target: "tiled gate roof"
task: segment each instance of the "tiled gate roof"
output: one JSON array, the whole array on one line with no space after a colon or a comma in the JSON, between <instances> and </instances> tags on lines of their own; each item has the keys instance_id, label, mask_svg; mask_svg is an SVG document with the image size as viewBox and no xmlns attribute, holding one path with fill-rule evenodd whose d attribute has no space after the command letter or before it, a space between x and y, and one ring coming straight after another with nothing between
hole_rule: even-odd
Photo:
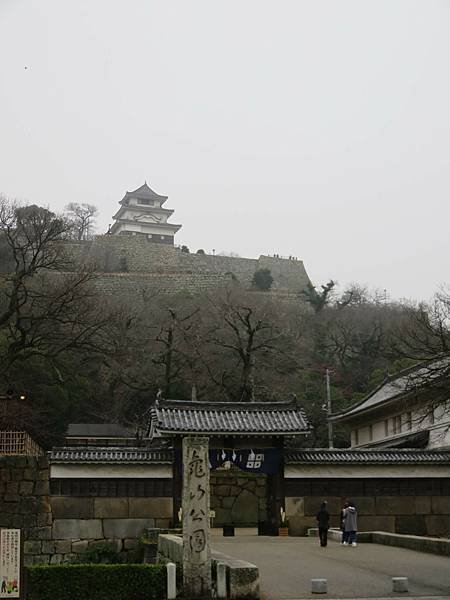
<instances>
[{"instance_id":1,"label":"tiled gate roof","mask_svg":"<svg viewBox=\"0 0 450 600\"><path fill-rule=\"evenodd\" d=\"M146 463L161 464L173 462L173 452L169 449L147 448L117 447L64 447L62 448L54 448L48 455L49 461L54 464L59 463Z\"/></svg>"},{"instance_id":2,"label":"tiled gate roof","mask_svg":"<svg viewBox=\"0 0 450 600\"><path fill-rule=\"evenodd\" d=\"M151 435L157 436L166 435L184 435L188 434L209 435L274 436L290 436L308 433L309 427L304 412L298 405L296 401L271 403L248 403L180 401L158 399L151 413Z\"/></svg>"},{"instance_id":3,"label":"tiled gate roof","mask_svg":"<svg viewBox=\"0 0 450 600\"><path fill-rule=\"evenodd\" d=\"M348 450L335 449L333 450L325 449L286 449L285 462L289 464L391 464L412 464L439 463L450 464L450 451L416 450Z\"/></svg>"}]
</instances>

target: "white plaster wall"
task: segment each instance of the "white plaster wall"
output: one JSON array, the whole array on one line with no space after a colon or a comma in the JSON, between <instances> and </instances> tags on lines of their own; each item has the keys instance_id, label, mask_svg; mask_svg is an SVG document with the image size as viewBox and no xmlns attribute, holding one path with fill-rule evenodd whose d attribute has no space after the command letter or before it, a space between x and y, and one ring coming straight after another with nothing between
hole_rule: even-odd
<instances>
[{"instance_id":1,"label":"white plaster wall","mask_svg":"<svg viewBox=\"0 0 450 600\"><path fill-rule=\"evenodd\" d=\"M365 427L360 427L358 430L358 436L359 444L369 443L371 441L370 436L370 430L369 426L363 426Z\"/></svg>"},{"instance_id":2,"label":"white plaster wall","mask_svg":"<svg viewBox=\"0 0 450 600\"><path fill-rule=\"evenodd\" d=\"M123 219L128 219L133 220L135 216L139 215L139 222L153 222L153 223L158 220L150 213L144 212L140 213L139 210L125 210L123 214L120 218Z\"/></svg>"},{"instance_id":3,"label":"white plaster wall","mask_svg":"<svg viewBox=\"0 0 450 600\"><path fill-rule=\"evenodd\" d=\"M148 233L156 235L162 235L173 236L175 232L171 225L167 223L167 227L162 228L160 225L155 227L153 223L144 223L140 222L132 223L125 223L119 222L118 227L117 234L121 231L130 231L140 233Z\"/></svg>"},{"instance_id":4,"label":"white plaster wall","mask_svg":"<svg viewBox=\"0 0 450 600\"><path fill-rule=\"evenodd\" d=\"M437 426L430 428L429 447L430 449L449 448L450 450L450 420Z\"/></svg>"},{"instance_id":5,"label":"white plaster wall","mask_svg":"<svg viewBox=\"0 0 450 600\"><path fill-rule=\"evenodd\" d=\"M385 438L385 429L384 420L373 423L373 441L377 441L382 439Z\"/></svg>"},{"instance_id":6,"label":"white plaster wall","mask_svg":"<svg viewBox=\"0 0 450 600\"><path fill-rule=\"evenodd\" d=\"M321 478L325 479L330 478L390 478L433 477L450 477L450 467L447 465L435 465L431 464L425 465L363 465L285 465L285 478Z\"/></svg>"},{"instance_id":7,"label":"white plaster wall","mask_svg":"<svg viewBox=\"0 0 450 600\"><path fill-rule=\"evenodd\" d=\"M172 465L157 465L107 464L52 464L50 467L50 478L172 478Z\"/></svg>"},{"instance_id":8,"label":"white plaster wall","mask_svg":"<svg viewBox=\"0 0 450 600\"><path fill-rule=\"evenodd\" d=\"M414 408L413 407L409 410L387 412L385 417L382 421L378 415L376 419L367 418L366 424L355 427L351 430L351 448L357 448L376 441L395 439L408 433L430 429L430 448L435 448L449 445L449 439L437 434L431 434L431 430L435 427L445 427L450 425L450 400L447 403L434 409L434 416L430 415L428 409ZM393 419L397 416L401 416L401 430L394 434ZM389 420L388 436L385 435L385 419ZM411 412L411 427L407 424L409 423L408 412ZM372 440L370 439L369 428L372 424ZM358 432L358 443L356 443L356 429Z\"/></svg>"},{"instance_id":9,"label":"white plaster wall","mask_svg":"<svg viewBox=\"0 0 450 600\"><path fill-rule=\"evenodd\" d=\"M140 217L139 221L166 223L168 218L167 214L160 211L155 207L155 210L151 212L144 210L140 211L140 206L137 205L135 209L125 209L123 213L120 217L122 219L128 219L133 220L136 215L139 215Z\"/></svg>"}]
</instances>

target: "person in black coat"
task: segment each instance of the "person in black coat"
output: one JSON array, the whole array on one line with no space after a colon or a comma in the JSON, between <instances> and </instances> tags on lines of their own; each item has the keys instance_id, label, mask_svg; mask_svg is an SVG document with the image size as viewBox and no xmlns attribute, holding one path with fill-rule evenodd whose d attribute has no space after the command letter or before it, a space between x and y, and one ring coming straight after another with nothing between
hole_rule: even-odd
<instances>
[{"instance_id":1,"label":"person in black coat","mask_svg":"<svg viewBox=\"0 0 450 600\"><path fill-rule=\"evenodd\" d=\"M329 522L330 516L327 510L327 502L325 501L321 503L319 511L316 516L318 524L320 544L323 547L327 546L327 539L329 526Z\"/></svg>"}]
</instances>

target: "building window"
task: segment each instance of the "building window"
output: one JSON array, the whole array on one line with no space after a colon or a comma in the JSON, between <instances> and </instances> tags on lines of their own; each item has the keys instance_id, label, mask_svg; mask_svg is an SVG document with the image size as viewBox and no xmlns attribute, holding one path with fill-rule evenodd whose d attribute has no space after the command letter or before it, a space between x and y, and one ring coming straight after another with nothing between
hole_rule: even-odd
<instances>
[{"instance_id":1,"label":"building window","mask_svg":"<svg viewBox=\"0 0 450 600\"><path fill-rule=\"evenodd\" d=\"M436 407L432 406L429 413L429 420L431 425L434 425L435 421L435 408Z\"/></svg>"},{"instance_id":2,"label":"building window","mask_svg":"<svg viewBox=\"0 0 450 600\"><path fill-rule=\"evenodd\" d=\"M78 479L67 478L63 479L51 479L50 484L51 494L55 496L88 497L172 497L173 493L173 483L171 479L159 478L152 479L144 478L140 479L128 478L117 479L99 478L92 479L88 478Z\"/></svg>"},{"instance_id":3,"label":"building window","mask_svg":"<svg viewBox=\"0 0 450 600\"><path fill-rule=\"evenodd\" d=\"M162 235L160 236L161 240L164 240L166 238L164 237L166 236Z\"/></svg>"},{"instance_id":4,"label":"building window","mask_svg":"<svg viewBox=\"0 0 450 600\"><path fill-rule=\"evenodd\" d=\"M141 205L153 206L154 202L148 199L137 199L137 203Z\"/></svg>"},{"instance_id":5,"label":"building window","mask_svg":"<svg viewBox=\"0 0 450 600\"><path fill-rule=\"evenodd\" d=\"M386 419L384 422L384 427L385 437L388 437L389 435L389 419Z\"/></svg>"},{"instance_id":6,"label":"building window","mask_svg":"<svg viewBox=\"0 0 450 600\"><path fill-rule=\"evenodd\" d=\"M355 444L353 445L357 446L359 443L359 433L358 429L355 429L354 432L354 436Z\"/></svg>"},{"instance_id":7,"label":"building window","mask_svg":"<svg viewBox=\"0 0 450 600\"><path fill-rule=\"evenodd\" d=\"M373 439L373 426L371 423L368 428L369 441L372 441Z\"/></svg>"},{"instance_id":8,"label":"building window","mask_svg":"<svg viewBox=\"0 0 450 600\"><path fill-rule=\"evenodd\" d=\"M407 412L405 416L405 426L407 430L411 430L412 428L412 414L411 412Z\"/></svg>"},{"instance_id":9,"label":"building window","mask_svg":"<svg viewBox=\"0 0 450 600\"><path fill-rule=\"evenodd\" d=\"M401 433L401 415L396 415L398 416L393 417L393 433L396 434Z\"/></svg>"},{"instance_id":10,"label":"building window","mask_svg":"<svg viewBox=\"0 0 450 600\"><path fill-rule=\"evenodd\" d=\"M152 234L147 234L147 236L150 240L152 238Z\"/></svg>"}]
</instances>

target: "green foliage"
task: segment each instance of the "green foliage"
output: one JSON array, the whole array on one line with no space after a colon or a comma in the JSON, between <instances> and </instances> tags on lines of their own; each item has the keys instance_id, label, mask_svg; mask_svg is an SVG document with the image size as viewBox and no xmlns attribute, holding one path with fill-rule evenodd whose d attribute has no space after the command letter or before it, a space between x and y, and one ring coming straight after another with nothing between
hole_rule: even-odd
<instances>
[{"instance_id":1,"label":"green foliage","mask_svg":"<svg viewBox=\"0 0 450 600\"><path fill-rule=\"evenodd\" d=\"M205 255L205 253L204 249L198 249L196 253L200 255Z\"/></svg>"},{"instance_id":2,"label":"green foliage","mask_svg":"<svg viewBox=\"0 0 450 600\"><path fill-rule=\"evenodd\" d=\"M316 372L304 372L296 389L297 395L301 404L306 411L309 423L312 427L310 435L304 439L294 441L294 446L317 447L327 447L328 443L328 435L327 412L325 378L325 370L321 369ZM346 407L347 403L341 389L335 385L331 385L331 396L332 412L338 412ZM348 436L344 428L334 425L333 430L334 445L337 447L348 447Z\"/></svg>"},{"instance_id":3,"label":"green foliage","mask_svg":"<svg viewBox=\"0 0 450 600\"><path fill-rule=\"evenodd\" d=\"M28 600L156 600L160 600L166 597L166 568L162 565L99 565L64 565L34 566L28 568Z\"/></svg>"},{"instance_id":4,"label":"green foliage","mask_svg":"<svg viewBox=\"0 0 450 600\"><path fill-rule=\"evenodd\" d=\"M225 273L225 276L229 277L232 282L238 282L238 280L237 276L233 273L229 271Z\"/></svg>"},{"instance_id":5,"label":"green foliage","mask_svg":"<svg viewBox=\"0 0 450 600\"><path fill-rule=\"evenodd\" d=\"M265 291L270 289L273 282L273 278L269 269L265 268L264 269L260 269L255 272L253 278L252 283L253 287L257 288L257 289Z\"/></svg>"},{"instance_id":6,"label":"green foliage","mask_svg":"<svg viewBox=\"0 0 450 600\"><path fill-rule=\"evenodd\" d=\"M101 564L116 564L121 562L120 555L112 544L101 542L89 547L81 556L81 562L86 563Z\"/></svg>"},{"instance_id":7,"label":"green foliage","mask_svg":"<svg viewBox=\"0 0 450 600\"><path fill-rule=\"evenodd\" d=\"M181 250L181 252L186 253L190 253L190 252L189 248L185 245L182 245Z\"/></svg>"},{"instance_id":8,"label":"green foliage","mask_svg":"<svg viewBox=\"0 0 450 600\"><path fill-rule=\"evenodd\" d=\"M336 285L336 281L331 280L325 285L321 285L321 290L319 293L316 289L310 282L308 283L307 290L301 292L305 299L311 306L316 314L321 312L329 302L331 298L332 291Z\"/></svg>"},{"instance_id":9,"label":"green foliage","mask_svg":"<svg viewBox=\"0 0 450 600\"><path fill-rule=\"evenodd\" d=\"M87 420L92 409L92 396L98 397L99 392L95 392L88 372L83 376L75 362L60 363L60 370L56 370L50 362L40 357L32 357L25 362L19 361L14 364L10 371L10 375L14 390L18 393L27 393L27 400L20 405L20 413L12 412L11 418L28 432L42 447L46 448L62 443L68 422ZM73 372L68 374L69 368Z\"/></svg>"}]
</instances>

